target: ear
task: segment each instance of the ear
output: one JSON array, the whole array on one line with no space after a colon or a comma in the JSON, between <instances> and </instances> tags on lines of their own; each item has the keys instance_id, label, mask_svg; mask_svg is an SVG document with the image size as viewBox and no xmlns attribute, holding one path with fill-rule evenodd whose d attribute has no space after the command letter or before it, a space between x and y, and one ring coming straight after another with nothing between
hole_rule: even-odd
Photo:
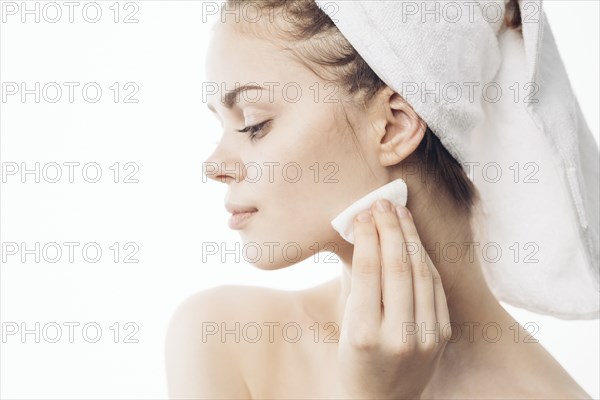
<instances>
[{"instance_id":1,"label":"ear","mask_svg":"<svg viewBox=\"0 0 600 400\"><path fill-rule=\"evenodd\" d=\"M423 138L427 127L426 123L422 120L408 103L397 93L392 89L387 87L379 94L380 98L377 104L376 117L381 123L377 132L377 139L379 147L379 159L382 166L390 166L395 165L405 159L416 150Z\"/></svg>"}]
</instances>

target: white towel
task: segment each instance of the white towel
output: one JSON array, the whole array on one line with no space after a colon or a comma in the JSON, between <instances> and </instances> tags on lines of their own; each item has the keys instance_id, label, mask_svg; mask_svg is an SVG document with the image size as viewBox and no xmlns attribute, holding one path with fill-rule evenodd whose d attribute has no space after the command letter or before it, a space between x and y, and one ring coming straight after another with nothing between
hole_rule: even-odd
<instances>
[{"instance_id":1,"label":"white towel","mask_svg":"<svg viewBox=\"0 0 600 400\"><path fill-rule=\"evenodd\" d=\"M491 289L500 300L531 311L566 319L592 319L600 317L599 216L600 182L598 148L584 119L571 87L540 0L523 0L519 2L523 23L523 37L513 30L502 28L502 15L494 20L494 9L504 12L505 0L480 0L474 8L473 2L353 1L316 0L362 57L386 84L402 95L431 128L451 154L460 162L481 193L486 216L485 235L480 238L481 246L494 247L503 252L499 260L490 252L485 259L484 272ZM425 14L423 8L435 9L436 4L447 13L436 21L434 14ZM499 87L503 92L497 100L495 90ZM486 97L481 97L484 86Z\"/></svg>"}]
</instances>

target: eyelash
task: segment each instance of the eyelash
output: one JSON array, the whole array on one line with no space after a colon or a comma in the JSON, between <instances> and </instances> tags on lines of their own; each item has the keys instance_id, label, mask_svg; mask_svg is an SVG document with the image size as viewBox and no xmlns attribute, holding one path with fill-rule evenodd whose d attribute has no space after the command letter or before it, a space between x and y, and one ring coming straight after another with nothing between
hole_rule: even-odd
<instances>
[{"instance_id":1,"label":"eyelash","mask_svg":"<svg viewBox=\"0 0 600 400\"><path fill-rule=\"evenodd\" d=\"M261 132L272 120L268 120L259 124L247 127L241 130L238 130L238 132L243 133L248 133L248 135L251 141L256 141L257 132Z\"/></svg>"}]
</instances>

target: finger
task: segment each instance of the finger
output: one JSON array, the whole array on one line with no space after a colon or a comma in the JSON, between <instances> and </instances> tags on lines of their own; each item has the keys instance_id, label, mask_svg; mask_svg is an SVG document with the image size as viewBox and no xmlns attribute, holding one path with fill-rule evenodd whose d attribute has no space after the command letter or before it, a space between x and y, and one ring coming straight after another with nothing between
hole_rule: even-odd
<instances>
[{"instance_id":1,"label":"finger","mask_svg":"<svg viewBox=\"0 0 600 400\"><path fill-rule=\"evenodd\" d=\"M381 210L376 202L371 209L374 216L379 237L382 269L382 296L384 304L383 319L390 332L400 332L403 322L414 322L412 275L410 260L406 253L404 239L398 216L392 204L385 200L381 206L385 207Z\"/></svg>"},{"instance_id":2,"label":"finger","mask_svg":"<svg viewBox=\"0 0 600 400\"><path fill-rule=\"evenodd\" d=\"M406 210L405 208L399 208L400 224L404 235L408 253L412 267L413 279L414 303L415 322L419 330L418 342L421 347L431 347L426 343L431 343L436 341L436 325L435 294L433 284L433 275L425 256L427 255L411 216L402 212Z\"/></svg>"},{"instance_id":3,"label":"finger","mask_svg":"<svg viewBox=\"0 0 600 400\"><path fill-rule=\"evenodd\" d=\"M370 213L365 214L369 216L368 221L360 221L361 214L354 219L354 234L355 240L353 253L351 285L352 301L350 305L352 308L352 317L355 317L366 323L368 327L378 329L381 321L381 267L379 255L379 241L374 220Z\"/></svg>"}]
</instances>

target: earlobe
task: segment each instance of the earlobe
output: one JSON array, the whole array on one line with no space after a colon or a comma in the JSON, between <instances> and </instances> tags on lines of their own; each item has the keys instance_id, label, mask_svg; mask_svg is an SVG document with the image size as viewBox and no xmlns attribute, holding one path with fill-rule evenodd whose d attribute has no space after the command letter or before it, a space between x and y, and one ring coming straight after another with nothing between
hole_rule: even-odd
<instances>
[{"instance_id":1,"label":"earlobe","mask_svg":"<svg viewBox=\"0 0 600 400\"><path fill-rule=\"evenodd\" d=\"M398 94L392 91L390 95L386 88L386 99L385 103L387 123L384 130L383 135L379 138L380 152L380 162L382 166L390 166L398 164L409 156L417 149L423 138L427 127L425 123L416 113L408 103Z\"/></svg>"}]
</instances>

